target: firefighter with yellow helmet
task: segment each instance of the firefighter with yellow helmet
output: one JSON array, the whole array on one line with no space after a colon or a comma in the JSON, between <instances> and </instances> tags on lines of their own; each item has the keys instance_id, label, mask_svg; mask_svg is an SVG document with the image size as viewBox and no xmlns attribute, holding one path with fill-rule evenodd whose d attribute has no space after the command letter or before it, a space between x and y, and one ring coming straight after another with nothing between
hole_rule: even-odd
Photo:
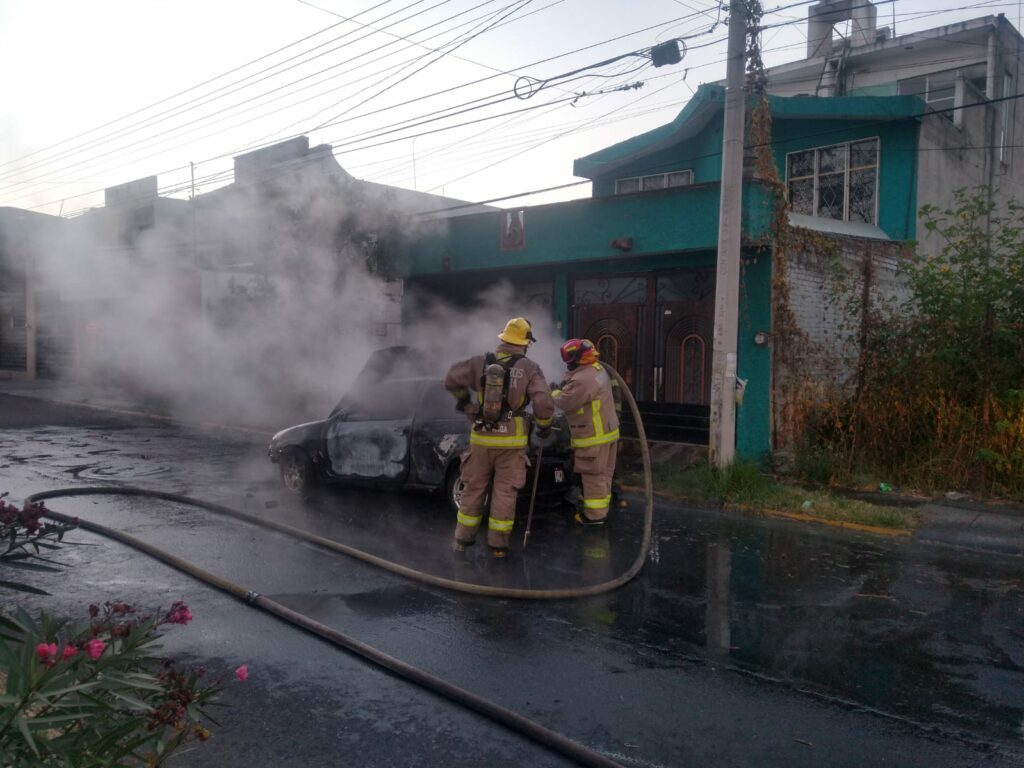
<instances>
[{"instance_id":1,"label":"firefighter with yellow helmet","mask_svg":"<svg viewBox=\"0 0 1024 768\"><path fill-rule=\"evenodd\" d=\"M464 487L454 535L454 547L458 552L474 542L482 519L485 500L490 485L487 539L494 557L506 557L514 523L517 494L526 482L529 427L524 408L531 403L533 408L533 419L541 436L550 432L554 407L548 384L538 364L525 356L529 344L535 341L529 321L519 316L510 320L498 336L499 342L494 352L476 356L456 363L450 368L445 378L444 386L457 400L456 408L473 419L469 450L461 465L461 479Z\"/></svg>"},{"instance_id":2,"label":"firefighter with yellow helmet","mask_svg":"<svg viewBox=\"0 0 1024 768\"><path fill-rule=\"evenodd\" d=\"M576 522L585 525L601 525L607 516L612 496L612 485L616 462L619 424L610 374L598 361L598 353L593 343L585 339L571 339L561 346L560 352L568 370L562 385L552 391L555 405L565 412L571 433L571 443L574 450L574 470L582 479L582 495L581 504L575 515Z\"/></svg>"}]
</instances>

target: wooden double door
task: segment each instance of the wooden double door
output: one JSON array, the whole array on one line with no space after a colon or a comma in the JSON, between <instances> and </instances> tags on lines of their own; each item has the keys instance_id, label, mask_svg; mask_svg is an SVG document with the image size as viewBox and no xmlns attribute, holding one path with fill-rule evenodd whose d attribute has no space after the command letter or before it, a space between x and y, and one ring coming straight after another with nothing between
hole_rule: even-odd
<instances>
[{"instance_id":1,"label":"wooden double door","mask_svg":"<svg viewBox=\"0 0 1024 768\"><path fill-rule=\"evenodd\" d=\"M596 344L602 357L617 369L640 401L659 403L705 405L709 402L715 287L715 271L709 268L626 274L589 275L573 278L571 287L572 336L590 339Z\"/></svg>"}]
</instances>

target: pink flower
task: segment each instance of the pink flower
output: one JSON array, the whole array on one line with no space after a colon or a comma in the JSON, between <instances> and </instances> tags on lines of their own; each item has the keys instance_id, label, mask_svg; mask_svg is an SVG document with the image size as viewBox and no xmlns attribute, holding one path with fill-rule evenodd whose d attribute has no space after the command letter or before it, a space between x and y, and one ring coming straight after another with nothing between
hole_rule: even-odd
<instances>
[{"instance_id":1,"label":"pink flower","mask_svg":"<svg viewBox=\"0 0 1024 768\"><path fill-rule=\"evenodd\" d=\"M170 623L185 625L191 621L193 617L185 602L180 601L173 603L166 616L166 620Z\"/></svg>"},{"instance_id":2,"label":"pink flower","mask_svg":"<svg viewBox=\"0 0 1024 768\"><path fill-rule=\"evenodd\" d=\"M78 651L77 647L73 645L67 645L63 650L62 656L62 660L67 660L77 655Z\"/></svg>"},{"instance_id":3,"label":"pink flower","mask_svg":"<svg viewBox=\"0 0 1024 768\"><path fill-rule=\"evenodd\" d=\"M55 664L58 651L58 647L56 643L41 643L36 646L35 652L40 662L47 666L52 666Z\"/></svg>"},{"instance_id":4,"label":"pink flower","mask_svg":"<svg viewBox=\"0 0 1024 768\"><path fill-rule=\"evenodd\" d=\"M83 645L84 650L91 660L97 660L102 654L106 646L106 642L101 639L95 638L90 640Z\"/></svg>"},{"instance_id":5,"label":"pink flower","mask_svg":"<svg viewBox=\"0 0 1024 768\"><path fill-rule=\"evenodd\" d=\"M246 682L249 674L247 665L243 664L237 668L234 672L236 679L240 682Z\"/></svg>"}]
</instances>

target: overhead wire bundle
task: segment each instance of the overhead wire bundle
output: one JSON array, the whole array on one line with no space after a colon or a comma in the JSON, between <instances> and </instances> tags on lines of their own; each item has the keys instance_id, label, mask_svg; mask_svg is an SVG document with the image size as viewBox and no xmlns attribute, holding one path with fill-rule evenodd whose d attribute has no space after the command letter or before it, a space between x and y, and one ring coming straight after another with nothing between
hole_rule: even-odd
<instances>
[{"instance_id":1,"label":"overhead wire bundle","mask_svg":"<svg viewBox=\"0 0 1024 768\"><path fill-rule=\"evenodd\" d=\"M0 165L0 193L8 204L24 199L27 190L37 186L60 187L62 176L75 169L97 176L168 152L158 144L154 151L118 165L102 167L112 154L122 158L126 150L136 147L143 149L170 136L182 135L182 131L206 129L220 116L244 115L258 105L267 105L273 99L295 95L295 88L303 88L304 77L262 92L253 97L201 116L189 116L191 111L264 81L275 74L283 73L326 54L323 48L353 34L354 29L294 54L293 49L327 32L336 32L339 25L352 22L361 30L369 30L360 40L389 27L380 23L422 4L424 0L408 3L397 10L364 23L354 20L386 5L391 0L384 0L369 8L185 90L66 140ZM498 91L426 112L355 133L349 132L330 143L341 153L353 154L429 135L458 130L480 123L489 124L500 119L505 126L515 126L537 108L541 110L535 117L551 114L585 95L597 97L638 85L623 80L623 75L636 74L650 65L648 46L552 76L526 75L530 95L559 85L564 95L529 108L495 112L503 104L516 98L517 92ZM498 26L516 21L515 13L522 10L532 0L517 0L450 28L449 32L465 27L471 28L435 46L429 46L424 42L440 36L433 23L418 30L430 31L430 35L417 41L414 34L389 33L394 36L390 43L406 42L405 50L414 46L428 50L390 68L377 69L379 90L368 94L366 85L347 98L362 97L359 102L315 127L322 129L375 118L380 121L389 112L408 109L417 104L565 58L630 37L674 25L703 16L705 22L715 6L585 46L532 63L497 71L490 75L358 113L358 108L393 88L442 58L455 55L454 51L473 38ZM601 120L618 114L638 100L632 100L626 104L562 132L554 131L550 135L525 146L509 146L503 157L509 159L584 129L601 124ZM241 152L259 148L298 134L266 135L265 141L251 142L200 160L198 165L214 164ZM182 177L180 172L188 170L189 164L184 164L160 173L177 175L178 180L160 187L160 194L173 195L192 190L192 182ZM195 182L202 186L216 185L231 180L230 166L199 176ZM438 184L428 184L434 190L504 162L501 157L489 162L487 154L477 154L484 166ZM591 91L582 90L568 91L565 86L585 77L595 81L614 80L614 84ZM998 7L991 1L952 9L902 14L914 19L965 9ZM291 53L288 57L242 77L234 77L251 65L265 64L268 59L282 52ZM675 37L683 40L712 35L718 24L717 18L709 29L701 28ZM102 190L91 191L60 197L34 208L44 208L63 200L89 197ZM624 68L609 72L606 68L619 61L638 61L636 73ZM105 132L101 131L141 116L148 108L164 107L160 112ZM494 139L496 133L485 127L467 139ZM449 21L489 4L491 0L476 4L445 19ZM804 23L801 18L762 26L763 30ZM687 63L682 82L690 71L710 66L717 62ZM767 11L766 15L810 4L804 0ZM443 0L402 17L402 21L451 1ZM140 132L158 126L157 133L123 143ZM692 48L710 47L725 41L724 37L710 40ZM191 117L185 123L168 126L162 124L177 117ZM39 175L18 179L26 168L40 170ZM192 96L185 104L166 106L182 95ZM380 59L365 54L357 67ZM283 106L257 116L266 117L289 108ZM458 120L459 116L479 112L480 118ZM423 62L426 57L430 60L411 73L405 69ZM15 170L11 166L27 160L31 163ZM343 61L350 63L360 62L358 55ZM229 126L211 135L226 132L237 126ZM228 80L211 90L205 86ZM178 149L190 145L190 140L171 149ZM346 46L342 43L329 50L336 51ZM347 81L358 87L360 79ZM70 163L61 163L70 158L78 158ZM392 158L395 166L400 165L398 158ZM558 3L552 3L537 10L542 10ZM340 66L332 63L326 70ZM525 93L520 83L519 94Z\"/></svg>"}]
</instances>

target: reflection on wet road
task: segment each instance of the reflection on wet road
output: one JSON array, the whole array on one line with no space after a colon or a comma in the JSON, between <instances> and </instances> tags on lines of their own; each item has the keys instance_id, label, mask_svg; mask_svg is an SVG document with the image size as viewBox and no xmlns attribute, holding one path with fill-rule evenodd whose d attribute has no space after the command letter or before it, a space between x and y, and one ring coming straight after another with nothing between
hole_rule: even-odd
<instances>
[{"instance_id":1,"label":"reflection on wet road","mask_svg":"<svg viewBox=\"0 0 1024 768\"><path fill-rule=\"evenodd\" d=\"M554 655L553 638L569 637L606 670L633 669L665 673L658 682L671 692L681 671L699 665L842 708L867 709L904 724L917 724L964 741L995 745L1017 757L1024 737L1024 578L1020 559L991 557L792 524L727 516L659 504L652 553L641 577L615 593L586 600L537 603L486 600L429 589L312 551L300 562L266 554L265 534L182 507L123 499L103 505L80 506L82 514L138 531L169 522L197 558L232 537L230 556L217 567L238 568L263 591L310 615L337 625L353 621L393 653L450 665L449 650L468 642L506 643L509 654ZM437 499L367 490L324 490L306 503L283 495L261 450L170 429L137 427L130 430L71 428L0 430L0 476L17 483L19 495L54 486L119 482L198 495L293 525L437 575L479 583L538 588L563 587L607 581L622 572L634 559L641 536L640 500L605 528L579 530L561 509L541 509L536 515L527 551L521 549L522 528L517 527L510 560L494 563L481 545L458 557L449 552L452 517ZM526 698L527 679L542 672L526 672L520 685ZM473 675L476 667L463 666L456 674Z\"/></svg>"}]
</instances>

